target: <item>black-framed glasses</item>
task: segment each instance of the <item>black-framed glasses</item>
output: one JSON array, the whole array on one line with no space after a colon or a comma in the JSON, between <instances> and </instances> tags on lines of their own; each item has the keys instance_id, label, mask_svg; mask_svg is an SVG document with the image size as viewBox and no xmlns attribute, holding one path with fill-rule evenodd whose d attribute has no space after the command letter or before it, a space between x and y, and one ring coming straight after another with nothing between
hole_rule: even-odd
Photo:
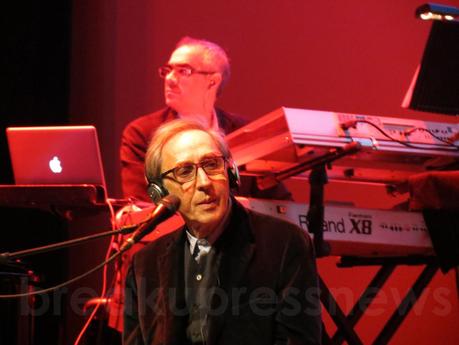
<instances>
[{"instance_id":1,"label":"black-framed glasses","mask_svg":"<svg viewBox=\"0 0 459 345\"><path fill-rule=\"evenodd\" d=\"M202 160L198 163L184 163L177 166L161 174L160 175L160 179L167 177L168 174L172 173L175 180L180 183L185 183L191 181L195 179L197 175L197 170L201 167L207 175L215 175L222 174L225 169L225 158L222 156L218 156L214 157L209 157Z\"/></svg>"},{"instance_id":2,"label":"black-framed glasses","mask_svg":"<svg viewBox=\"0 0 459 345\"><path fill-rule=\"evenodd\" d=\"M198 70L189 65L185 64L183 65L167 65L159 67L158 70L159 76L164 79L173 71L179 76L182 77L189 77L194 74L198 74L209 75L217 72L212 71L204 71Z\"/></svg>"}]
</instances>

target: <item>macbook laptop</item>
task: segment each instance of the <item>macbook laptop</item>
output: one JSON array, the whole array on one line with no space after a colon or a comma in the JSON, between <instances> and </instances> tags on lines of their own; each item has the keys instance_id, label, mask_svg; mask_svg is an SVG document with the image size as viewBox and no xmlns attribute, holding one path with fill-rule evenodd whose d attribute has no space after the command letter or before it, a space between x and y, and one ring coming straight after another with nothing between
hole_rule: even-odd
<instances>
[{"instance_id":1,"label":"macbook laptop","mask_svg":"<svg viewBox=\"0 0 459 345\"><path fill-rule=\"evenodd\" d=\"M57 126L53 127L9 127L6 131L15 182L18 185L78 185L85 184L102 186L105 191L105 182L96 128L92 126Z\"/></svg>"}]
</instances>

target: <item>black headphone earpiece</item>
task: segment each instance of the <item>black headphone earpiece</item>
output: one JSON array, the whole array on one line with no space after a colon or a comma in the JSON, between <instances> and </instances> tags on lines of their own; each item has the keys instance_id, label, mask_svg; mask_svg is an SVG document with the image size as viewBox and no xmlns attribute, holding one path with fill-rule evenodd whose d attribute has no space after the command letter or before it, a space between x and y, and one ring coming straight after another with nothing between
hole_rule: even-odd
<instances>
[{"instance_id":1,"label":"black headphone earpiece","mask_svg":"<svg viewBox=\"0 0 459 345\"><path fill-rule=\"evenodd\" d=\"M148 184L147 189L147 193L151 200L156 204L163 198L169 194L168 190L165 187L160 180L149 180L147 177Z\"/></svg>"},{"instance_id":2,"label":"black headphone earpiece","mask_svg":"<svg viewBox=\"0 0 459 345\"><path fill-rule=\"evenodd\" d=\"M231 159L228 160L228 165L227 172L229 181L229 185L231 189L238 189L240 185L240 176L238 168L234 161Z\"/></svg>"}]
</instances>

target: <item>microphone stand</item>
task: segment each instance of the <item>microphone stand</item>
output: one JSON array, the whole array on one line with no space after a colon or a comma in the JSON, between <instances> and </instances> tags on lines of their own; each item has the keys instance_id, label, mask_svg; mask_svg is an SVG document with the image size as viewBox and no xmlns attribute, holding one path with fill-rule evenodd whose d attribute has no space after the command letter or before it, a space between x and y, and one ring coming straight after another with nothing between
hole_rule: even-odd
<instances>
[{"instance_id":1,"label":"microphone stand","mask_svg":"<svg viewBox=\"0 0 459 345\"><path fill-rule=\"evenodd\" d=\"M143 223L141 223L134 226L130 226L115 230L107 231L97 234L90 235L70 240L59 242L52 244L18 251L14 252L6 252L0 253L0 264L8 264L9 261L24 257L38 254L74 246L78 244L84 243L96 239L119 234L123 234L123 235L131 233Z\"/></svg>"},{"instance_id":2,"label":"microphone stand","mask_svg":"<svg viewBox=\"0 0 459 345\"><path fill-rule=\"evenodd\" d=\"M146 222L142 222L133 226L125 227L115 230L102 232L102 233L86 236L71 240L56 243L44 246L9 253L9 252L0 253L0 265L12 265L11 260L59 249L65 248L89 241L95 239L118 234L128 234L134 231ZM56 290L73 283L89 275L115 260L117 258L130 248L126 248L119 250L101 263L87 271L60 284L53 287L31 292L21 294L5 295L0 295L0 299L9 298L17 298L21 297L41 294Z\"/></svg>"},{"instance_id":3,"label":"microphone stand","mask_svg":"<svg viewBox=\"0 0 459 345\"><path fill-rule=\"evenodd\" d=\"M333 148L323 155L293 166L277 173L272 173L265 176L259 176L256 181L258 188L261 190L272 188L282 181L290 177L295 176L305 171L314 169L315 167L323 165L328 165L332 162L345 156L353 154L357 152L361 149L361 144L358 142L352 142L340 148Z\"/></svg>"},{"instance_id":4,"label":"microphone stand","mask_svg":"<svg viewBox=\"0 0 459 345\"><path fill-rule=\"evenodd\" d=\"M313 240L317 257L329 256L330 250L329 244L324 241L323 234L324 210L324 186L328 181L326 170L326 166L330 165L334 161L348 155L358 152L361 148L360 142L352 142L340 148L335 148L331 149L325 154L308 161L296 165L279 172L265 176L257 177L257 186L262 190L273 187L283 180L289 177L295 176L304 171L311 170L309 178L310 187L310 200L309 209L307 215L308 227L308 231L314 234Z\"/></svg>"},{"instance_id":5,"label":"microphone stand","mask_svg":"<svg viewBox=\"0 0 459 345\"><path fill-rule=\"evenodd\" d=\"M36 291L32 293L9 295L0 295L0 298L4 298L21 297L25 295L29 296L33 294L43 293L61 288L74 282L92 273L111 262L129 249L137 242L156 227L162 221L173 215L176 211L181 201L174 195L169 195L160 200L149 218L143 222L134 226L126 227L112 231L108 231L98 234L83 237L72 240L57 243L49 245L11 253L6 252L0 254L0 264L5 261L31 255L68 247L94 239L119 234L126 234L135 231L133 235L124 242L119 251L88 271L63 283L47 289Z\"/></svg>"}]
</instances>

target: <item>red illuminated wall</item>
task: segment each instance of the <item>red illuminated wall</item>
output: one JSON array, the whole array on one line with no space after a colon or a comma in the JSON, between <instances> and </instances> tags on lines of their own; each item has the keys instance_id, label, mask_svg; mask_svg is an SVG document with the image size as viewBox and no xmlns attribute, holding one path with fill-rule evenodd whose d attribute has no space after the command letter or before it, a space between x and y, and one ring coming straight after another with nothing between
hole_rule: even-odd
<instances>
[{"instance_id":1,"label":"red illuminated wall","mask_svg":"<svg viewBox=\"0 0 459 345\"><path fill-rule=\"evenodd\" d=\"M156 72L157 67L166 61L177 40L185 35L217 41L228 51L232 62L232 79L220 102L222 108L254 119L280 106L426 119L453 122L456 118L401 109L400 105L421 57L431 24L414 19L414 9L423 2L411 0L401 1L193 1L156 1L150 0L122 1L83 0L74 2L70 110L72 123L94 123L99 131L110 195L120 197L118 149L121 131L128 122L138 116L162 107L162 86ZM413 311L394 338L393 344L422 344L459 343L457 294L454 290L452 273L446 275L438 274L421 301L422 305ZM412 282L419 269L402 267L397 269L390 283L393 287L384 290L385 297L378 299L377 310L357 327L365 343L370 343L393 308L393 304ZM331 184L327 190L327 200L354 201L357 206L387 208L401 201L387 196L377 187ZM375 268L353 269L337 269L334 265L335 258L320 259L319 267L322 275L333 289L348 289L354 299L375 272ZM307 200L306 193L294 192L297 200ZM441 3L459 6L459 1L442 1ZM327 328L332 330L333 326L326 317ZM299 187L294 183L289 182L289 186Z\"/></svg>"}]
</instances>

